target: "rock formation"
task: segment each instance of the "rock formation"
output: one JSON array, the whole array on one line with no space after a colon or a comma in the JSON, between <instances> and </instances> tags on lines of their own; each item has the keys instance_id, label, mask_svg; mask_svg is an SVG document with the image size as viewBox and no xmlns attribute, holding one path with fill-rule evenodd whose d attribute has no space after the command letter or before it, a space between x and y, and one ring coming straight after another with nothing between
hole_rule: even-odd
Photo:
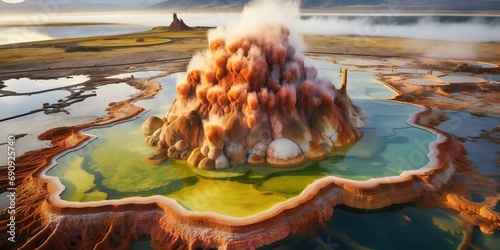
<instances>
[{"instance_id":1,"label":"rock formation","mask_svg":"<svg viewBox=\"0 0 500 250\"><path fill-rule=\"evenodd\" d=\"M180 31L186 30L190 30L194 29L190 27L185 24L183 20L178 18L176 13L174 13L173 16L173 20L170 25L171 26L168 26L167 30L172 31Z\"/></svg>"},{"instance_id":2,"label":"rock formation","mask_svg":"<svg viewBox=\"0 0 500 250\"><path fill-rule=\"evenodd\" d=\"M187 160L192 165L205 169L222 169L245 163L287 166L299 164L308 159L317 159L332 151L334 147L343 146L355 141L361 137L360 127L364 125L362 121L364 114L362 110L352 104L347 94L345 80L342 87L339 91L330 81L319 78L316 69L305 65L303 56L298 52L290 39L290 30L284 25L264 25L255 27L255 31L237 34L220 27L209 32L209 50L196 56L191 60L186 78L178 83L177 90L178 96L165 116L165 124L146 139L147 143L157 148L169 157Z\"/></svg>"},{"instance_id":3,"label":"rock formation","mask_svg":"<svg viewBox=\"0 0 500 250\"><path fill-rule=\"evenodd\" d=\"M446 197L448 204L459 212L462 218L465 218L470 224L478 226L483 233L493 235L500 227L500 212L495 211L495 207L500 201L500 195L497 195L497 197L487 197L484 202L473 202L468 200L462 196L455 194L448 194Z\"/></svg>"}]
</instances>

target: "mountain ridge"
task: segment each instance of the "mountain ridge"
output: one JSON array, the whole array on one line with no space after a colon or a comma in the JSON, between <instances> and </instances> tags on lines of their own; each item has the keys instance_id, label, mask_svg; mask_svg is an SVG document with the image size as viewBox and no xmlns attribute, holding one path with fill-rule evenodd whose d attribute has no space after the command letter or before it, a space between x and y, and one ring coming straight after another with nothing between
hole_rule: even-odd
<instances>
[{"instance_id":1,"label":"mountain ridge","mask_svg":"<svg viewBox=\"0 0 500 250\"><path fill-rule=\"evenodd\" d=\"M385 10L388 12L400 12L421 10L426 11L500 11L500 1L490 0L478 0L474 1L464 0L442 0L438 2L431 0L402 0L398 1L392 0L338 0L334 1L324 0L301 0L301 9L328 10L345 10L372 11L376 10L381 11ZM169 0L153 5L155 8L176 9L240 9L251 0Z\"/></svg>"}]
</instances>

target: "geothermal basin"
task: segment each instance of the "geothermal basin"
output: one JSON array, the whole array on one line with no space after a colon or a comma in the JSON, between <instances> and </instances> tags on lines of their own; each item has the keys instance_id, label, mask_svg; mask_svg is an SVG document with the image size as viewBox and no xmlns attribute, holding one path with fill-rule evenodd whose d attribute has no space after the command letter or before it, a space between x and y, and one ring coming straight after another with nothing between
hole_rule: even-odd
<instances>
[{"instance_id":1,"label":"geothermal basin","mask_svg":"<svg viewBox=\"0 0 500 250\"><path fill-rule=\"evenodd\" d=\"M481 79L476 82L464 82L457 75L448 80L461 82L439 85L430 83L414 84L404 79L440 79L428 71L395 73L391 60L385 61L385 69L377 70L380 59L356 59L378 74L363 71L349 63L338 64L334 56L309 53L315 59L304 57L300 34L294 34L288 14L298 14L298 2L294 2L284 18L273 19L282 7L265 8L271 18L262 25L254 25L254 11L261 13L263 9L246 8L237 26L219 27L208 32L208 50L195 54L189 64L185 61L167 73L141 79L151 74L136 74L139 79L122 75L98 79L117 83L122 81L143 91L126 101L109 104L107 117L76 127L53 128L39 136L40 141L50 139L58 155L50 154L48 167L44 164L33 175L34 184L21 194L27 197L39 197L36 219L43 228L25 244L24 248L47 246L59 248L128 248L133 241L147 236L155 248L190 248L255 249L298 235L310 235L328 224L327 232L339 222L348 231L354 227L338 217L348 217L344 211L397 211L403 214L394 220L412 228L423 218L428 222L422 228L431 227L447 240L435 246L471 246L473 225L486 234L493 234L498 227L497 193L483 191L495 185L483 185L484 181L471 170L464 147L452 135L435 128L448 118L443 111L457 100L453 99L453 87L466 90L483 85L478 95L468 95L469 101L488 96L496 90ZM329 236L342 241L352 248L362 248L345 235L329 231ZM349 67L348 84L340 80L344 67ZM424 216L418 216L422 205L431 207ZM326 246L322 239L312 236L317 245ZM385 214L372 213L378 223ZM130 104L139 97L155 97ZM437 101L424 98L442 94ZM468 200L469 194L484 199ZM36 193L42 185L44 193Z\"/></svg>"},{"instance_id":2,"label":"geothermal basin","mask_svg":"<svg viewBox=\"0 0 500 250\"><path fill-rule=\"evenodd\" d=\"M299 195L307 186L317 180L330 176L357 181L367 181L371 179L401 175L405 171L418 170L428 164L429 145L437 139L436 135L423 129L412 126L407 123L410 114L422 110L416 106L375 99L369 95L392 97L395 93L388 88L373 80L366 81L366 72L354 72L350 74L352 83L361 80L366 83L353 86L353 101L369 113L365 121L366 125L363 138L353 145L338 148L321 160L308 162L292 168L285 169L244 164L231 169L210 171L193 167L184 160L171 159L156 165L149 163L147 158L156 153L156 149L142 143L144 135L137 129L150 114L161 113L164 104L174 100L171 90L178 76L174 75L157 79L165 87L153 100L140 101L136 104L149 109L148 113L135 120L109 127L88 130L83 132L96 136L96 139L77 151L68 153L57 160L57 165L49 170L46 174L59 177L65 188L60 197L68 201L85 202L162 195L176 200L188 210L203 212L215 212L236 217L246 217L265 211L278 203ZM321 70L333 74L338 66L332 64L330 69ZM252 205L241 201L252 203L256 200L260 201ZM317 60L318 66L325 63ZM363 91L370 94L362 95ZM240 202L226 202L231 200Z\"/></svg>"},{"instance_id":3,"label":"geothermal basin","mask_svg":"<svg viewBox=\"0 0 500 250\"><path fill-rule=\"evenodd\" d=\"M52 194L48 200L52 207L48 210L62 215L76 211L98 215L110 205L117 207L121 211L130 211L142 218L147 215L126 204L157 204L161 213L153 216L153 220L164 221L157 233L145 230L154 242L178 237L187 242L199 242L188 232L196 225L210 231L214 228L236 227L238 233L227 234L226 229L217 230L216 236L206 236L198 246L240 246L235 239L248 237L255 247L265 245L314 225L323 223L330 218L333 205L344 204L355 208L372 209L410 201L426 192L432 192L448 181L454 170L443 158L448 152L442 150L443 143L450 151L463 149L454 144L448 145L450 138L436 130L420 125L423 121L437 119L431 109L390 101L397 93L372 78L372 74L361 71L350 71L348 90L353 103L364 109L368 116L364 119L363 137L354 144L337 148L320 160L310 161L291 168L279 168L245 164L222 170L204 170L188 164L186 160L170 159L154 165L148 158L157 153L157 149L144 143L145 136L140 130L141 124L151 115L162 115L176 97L174 90L177 79L187 74L181 73L154 79L162 84L163 88L154 99L143 100L135 103L150 110L136 119L111 126L85 130L95 138L77 149L61 155L43 175L50 183ZM318 68L319 74L329 75L337 85L340 81L339 66L325 61L307 59L307 62ZM262 223L275 237L266 238L247 227L253 228ZM297 222L283 221L281 215L291 212ZM284 223L291 223L291 231L280 229ZM172 223L181 223L175 229L169 228ZM297 214L294 209L299 209L310 207ZM205 222L198 224L200 217ZM142 220L126 217L133 221ZM310 217L318 213L323 215Z\"/></svg>"}]
</instances>

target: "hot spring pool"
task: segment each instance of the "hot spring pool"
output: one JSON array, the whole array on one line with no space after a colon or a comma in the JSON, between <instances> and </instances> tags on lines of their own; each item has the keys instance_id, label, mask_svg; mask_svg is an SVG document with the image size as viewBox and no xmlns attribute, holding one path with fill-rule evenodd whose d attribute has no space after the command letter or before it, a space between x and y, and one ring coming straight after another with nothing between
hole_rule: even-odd
<instances>
[{"instance_id":1,"label":"hot spring pool","mask_svg":"<svg viewBox=\"0 0 500 250\"><path fill-rule=\"evenodd\" d=\"M154 195L161 195L174 199L188 210L203 212L214 212L235 217L246 217L265 211L278 203L299 195L312 182L327 176L334 176L351 180L362 181L380 177L397 176L405 171L423 168L428 162L428 144L437 139L433 133L406 124L410 113L418 111L419 107L374 98L395 96L393 91L370 78L370 74L366 72L351 72L349 79L349 93L354 103L364 109L368 116L365 121L366 125L363 129L364 137L354 145L336 149L321 161L309 162L295 168L284 169L261 166L251 166L245 165L227 170L207 171L192 167L182 160L169 160L156 166L145 162L145 158L156 153L156 149L143 142L145 137L140 130L141 124L151 115L162 115L176 96L175 87L177 74L155 79L163 85L163 89L155 98L135 103L150 110L148 113L136 119L109 127L89 129L85 133L96 135L95 139L82 148L66 154L58 159L56 165L48 171L47 175L58 176L66 189L59 195L66 201L83 202L121 199L131 197L146 197ZM337 70L335 65L325 66L323 62L318 62L321 74L333 74Z\"/></svg>"}]
</instances>

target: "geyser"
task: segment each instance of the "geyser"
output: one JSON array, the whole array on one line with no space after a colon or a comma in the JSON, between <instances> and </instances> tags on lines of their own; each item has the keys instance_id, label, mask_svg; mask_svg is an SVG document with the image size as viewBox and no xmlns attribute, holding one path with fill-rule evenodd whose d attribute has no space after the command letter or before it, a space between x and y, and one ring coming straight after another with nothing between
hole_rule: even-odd
<instances>
[{"instance_id":1,"label":"geyser","mask_svg":"<svg viewBox=\"0 0 500 250\"><path fill-rule=\"evenodd\" d=\"M302 42L287 23L292 16L296 19L299 15L299 1L255 1L246 7L239 22L208 31L209 49L194 56L189 64L187 76L178 82L177 89L178 96L164 118L151 118L142 125L144 133L150 135L146 140L148 144L158 147L160 155L187 160L189 164L205 169L222 169L245 163L279 166L291 166L299 164L308 159L317 159L332 151L334 147L343 146L355 141L361 137L360 127L364 125L362 121L364 114L360 108L352 104L347 94L345 80L341 89L337 89L329 80L319 78L316 68L306 66L299 47Z\"/></svg>"}]
</instances>

